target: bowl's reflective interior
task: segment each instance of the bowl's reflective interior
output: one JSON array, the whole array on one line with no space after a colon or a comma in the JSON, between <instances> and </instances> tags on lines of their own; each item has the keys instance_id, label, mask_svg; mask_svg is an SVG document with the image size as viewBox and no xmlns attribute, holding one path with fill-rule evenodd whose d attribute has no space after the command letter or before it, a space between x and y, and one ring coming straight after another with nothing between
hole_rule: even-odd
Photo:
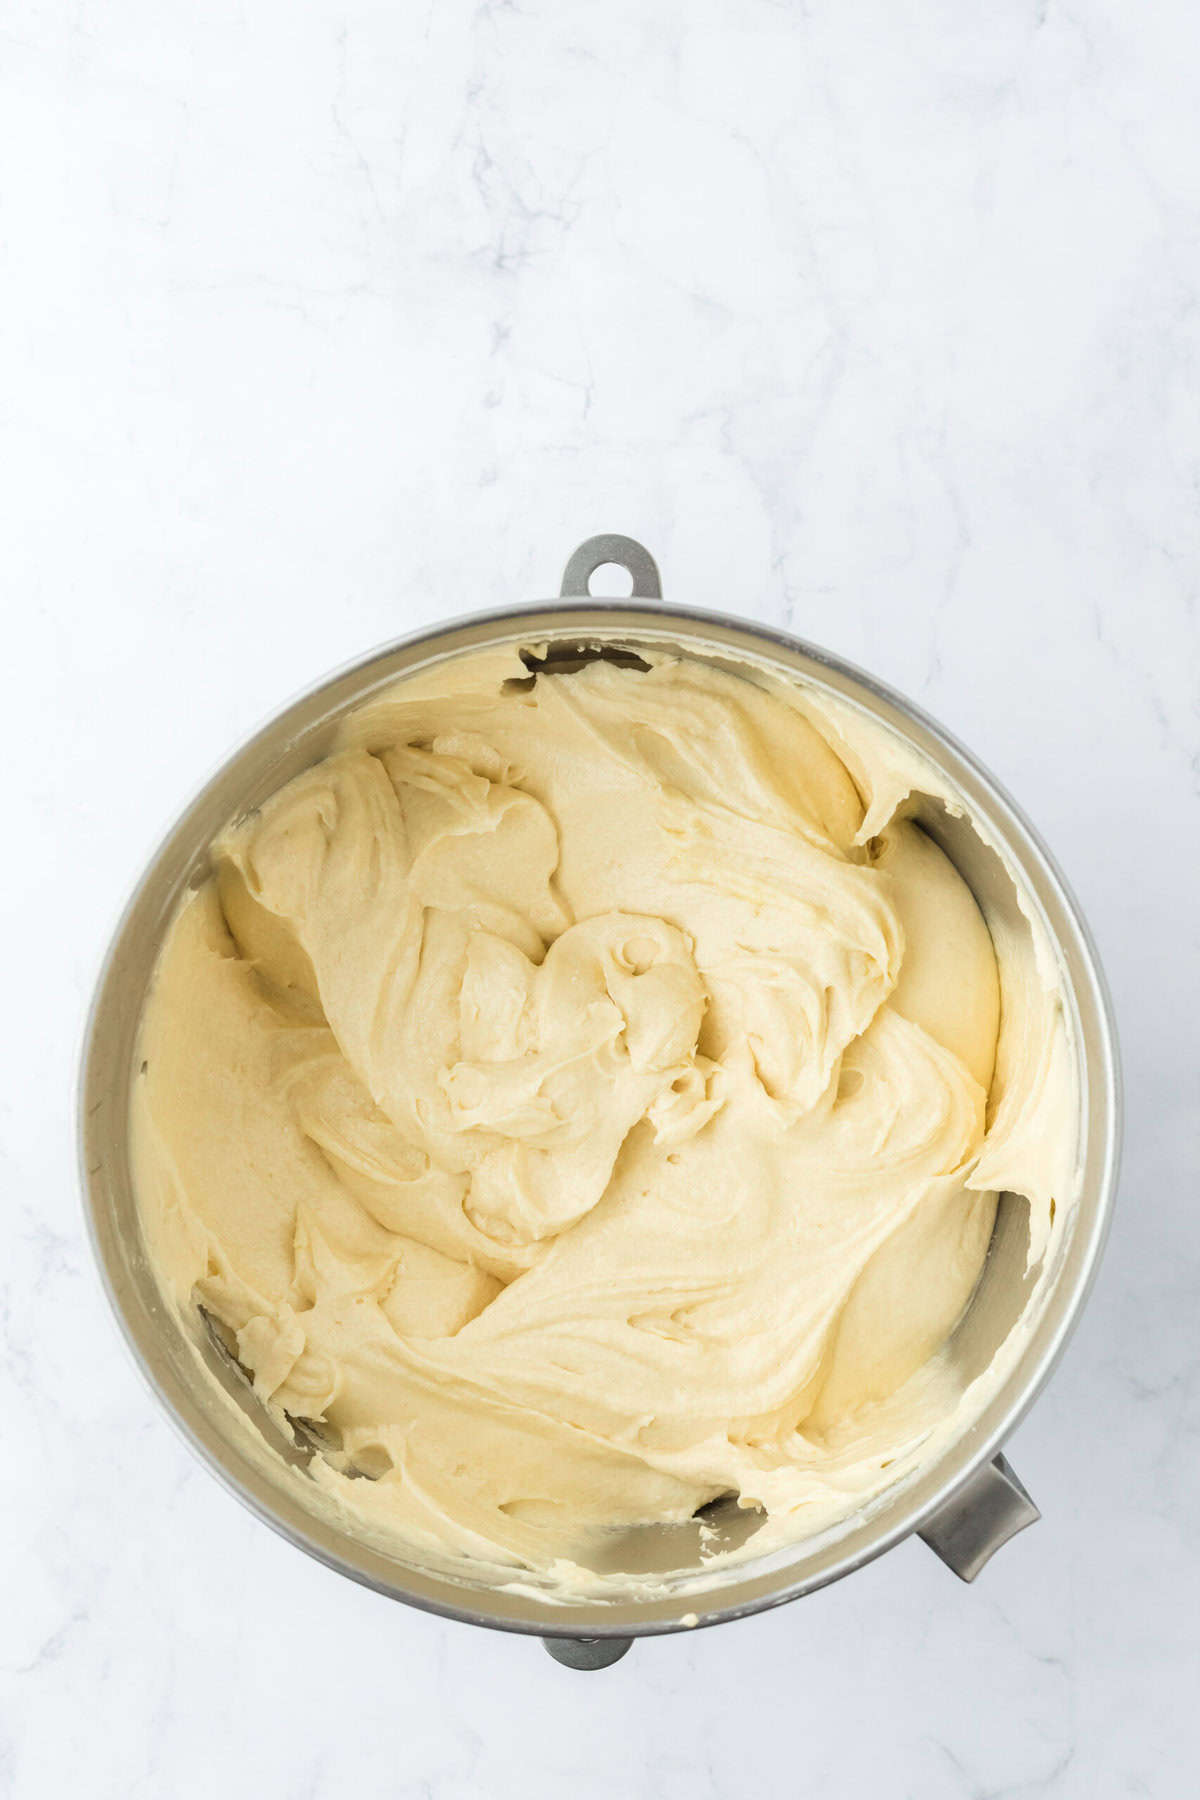
<instances>
[{"instance_id":1,"label":"bowl's reflective interior","mask_svg":"<svg viewBox=\"0 0 1200 1800\"><path fill-rule=\"evenodd\" d=\"M548 1606L535 1595L463 1587L438 1570L414 1568L394 1552L346 1531L306 1471L315 1452L300 1433L291 1440L258 1402L234 1364L197 1318L183 1328L162 1299L145 1248L130 1175L127 1118L137 1030L142 1001L169 922L186 887L205 879L208 843L230 817L251 809L331 748L342 713L430 654L420 647L395 650L337 678L289 709L226 764L168 838L126 915L95 1009L84 1093L84 1150L95 1234L111 1292L128 1337L157 1389L210 1465L266 1518L335 1567L418 1603L526 1630L545 1628ZM951 1343L951 1355L964 1383L983 1372L1025 1305L1034 1278L1025 1274L1026 1203L1007 1195L1001 1201L988 1259L971 1304ZM712 1595L715 1610L748 1610L781 1591L819 1584L869 1555L894 1527L899 1503L886 1496L870 1518L828 1540L810 1541L736 1568ZM614 1537L608 1566L635 1575L695 1575L699 1568L700 1522L684 1526L643 1528ZM1013 892L1004 867L965 821L930 802L917 818L957 865L987 914L995 896ZM684 1609L667 1597L610 1608L610 1629L662 1629ZM858 697L854 682L798 652L777 657L751 637L747 646L784 675L796 672ZM759 1522L756 1514L720 1502L705 1515L723 1545L734 1547L751 1536ZM520 638L520 625L497 618L458 632L464 648ZM704 648L675 618L650 631L640 618L642 642L671 643L693 657ZM550 1608L550 1624L596 1630L596 1608ZM1004 1406L969 1429L959 1459L967 1459L1003 1415ZM575 620L559 628L568 660L589 636ZM607 640L637 646L639 630L617 630L613 624ZM926 1496L936 1490L936 1477L924 1475L916 1484ZM542 621L529 638L545 644L548 625ZM1074 985L1082 971L1068 960L1068 984ZM940 761L927 732L919 747ZM1060 1264L1072 1244L1069 1232L1059 1250ZM1105 1149L1098 1139L1088 1150L1093 1159ZM203 1379L196 1358L201 1357L213 1379Z\"/></svg>"}]
</instances>

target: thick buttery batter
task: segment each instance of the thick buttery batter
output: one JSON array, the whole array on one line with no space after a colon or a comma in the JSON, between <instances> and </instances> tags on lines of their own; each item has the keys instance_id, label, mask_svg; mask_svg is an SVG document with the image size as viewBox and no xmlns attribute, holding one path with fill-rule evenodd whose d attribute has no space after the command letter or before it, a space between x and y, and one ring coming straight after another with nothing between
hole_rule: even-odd
<instances>
[{"instance_id":1,"label":"thick buttery batter","mask_svg":"<svg viewBox=\"0 0 1200 1800\"><path fill-rule=\"evenodd\" d=\"M173 922L144 1018L133 1118L139 1197L166 1288L219 1323L260 1396L321 1446L321 1478L365 1525L393 1528L410 1548L527 1571L588 1564L617 1528L687 1519L729 1493L765 1510L777 1535L800 1536L863 1504L961 1399L937 1359L982 1270L1000 1186L1030 1198L1030 1259L1041 1253L1069 1185L1062 1022L1051 979L1008 974L969 888L901 803L909 787L874 741L790 693L687 659L529 675L510 651L472 654L400 684L346 722L340 748L218 839L213 874Z\"/></svg>"}]
</instances>

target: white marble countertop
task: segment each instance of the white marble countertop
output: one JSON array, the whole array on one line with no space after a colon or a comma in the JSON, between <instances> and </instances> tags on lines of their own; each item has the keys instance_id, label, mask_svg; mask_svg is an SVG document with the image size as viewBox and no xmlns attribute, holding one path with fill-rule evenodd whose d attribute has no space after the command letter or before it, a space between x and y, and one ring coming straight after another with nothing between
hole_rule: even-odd
<instances>
[{"instance_id":1,"label":"white marble countertop","mask_svg":"<svg viewBox=\"0 0 1200 1800\"><path fill-rule=\"evenodd\" d=\"M572 1796L1108 1800L1195 1792L1200 1625L1198 1094L1200 223L1193 16L1182 0L1144 6L727 0L391 5L12 1L0 26L2 568L9 756L3 1055L3 1419L0 1791L24 1797L513 1800ZM572 1676L526 1643L404 1611L309 1562L240 1510L195 1463L149 1400L108 1316L83 1238L72 1143L73 1069L89 988L119 905L167 819L234 741L296 689L375 642L455 611L552 593L573 544L600 529L634 533L658 554L669 596L789 624L906 690L969 742L1034 815L1084 902L1107 966L1122 1028L1129 1116L1121 1205L1101 1281L1061 1370L1009 1448L1045 1515L966 1589L915 1541L817 1597L728 1629L644 1644L604 1675Z\"/></svg>"}]
</instances>

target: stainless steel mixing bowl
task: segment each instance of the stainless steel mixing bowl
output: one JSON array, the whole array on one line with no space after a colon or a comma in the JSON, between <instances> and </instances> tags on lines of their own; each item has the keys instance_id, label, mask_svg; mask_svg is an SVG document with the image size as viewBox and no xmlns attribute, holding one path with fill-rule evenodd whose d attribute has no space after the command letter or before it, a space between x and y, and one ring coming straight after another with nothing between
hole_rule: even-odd
<instances>
[{"instance_id":1,"label":"stainless steel mixing bowl","mask_svg":"<svg viewBox=\"0 0 1200 1800\"><path fill-rule=\"evenodd\" d=\"M540 1635L558 1659L574 1667L601 1667L622 1655L632 1638L733 1619L798 1597L845 1575L915 1531L964 1579L972 1579L997 1547L1039 1514L998 1450L1052 1371L1089 1292L1114 1202L1120 1107L1114 1026L1097 958L1082 917L1046 849L1012 801L974 758L911 703L840 660L773 628L662 604L658 573L650 554L630 539L602 536L580 547L568 564L559 600L474 616L415 634L327 679L285 709L230 758L183 814L154 857L120 922L99 982L87 1034L79 1102L83 1182L94 1245L113 1308L144 1375L190 1444L224 1484L274 1529L329 1566L403 1602L475 1624ZM552 666L571 667L599 652L652 646L719 661L749 660L850 701L907 739L944 774L1023 884L1057 951L1072 1025L1081 1099L1080 1194L1022 1354L986 1408L937 1460L883 1496L847 1529L726 1569L710 1589L696 1592L698 1533L694 1527L647 1529L619 1566L660 1577L654 1594L632 1587L626 1598L565 1605L535 1592L465 1584L443 1571L417 1566L346 1528L306 1472L312 1449L283 1435L202 1327L181 1322L161 1297L145 1248L130 1172L128 1117L139 1014L165 933L182 894L206 878L210 843L219 828L330 751L342 715L404 674L469 649L500 644L527 646ZM1029 1298L1024 1201L1004 1196L981 1283L950 1347L965 1378L984 1368ZM929 803L918 817L960 868L986 913L1010 883L996 855L944 807ZM589 598L590 577L604 563L624 565L633 577L633 599L613 602ZM730 1538L753 1529L753 1514L725 1521Z\"/></svg>"}]
</instances>

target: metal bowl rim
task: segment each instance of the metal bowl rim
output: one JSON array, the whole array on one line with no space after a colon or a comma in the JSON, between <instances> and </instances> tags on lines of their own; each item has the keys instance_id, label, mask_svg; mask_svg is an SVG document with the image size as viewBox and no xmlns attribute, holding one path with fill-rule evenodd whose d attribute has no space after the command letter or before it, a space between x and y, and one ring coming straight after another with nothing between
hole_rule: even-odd
<instances>
[{"instance_id":1,"label":"metal bowl rim","mask_svg":"<svg viewBox=\"0 0 1200 1800\"><path fill-rule=\"evenodd\" d=\"M1111 1224L1119 1169L1123 1106L1116 1028L1111 998L1089 927L1068 883L1037 830L1004 786L960 740L909 698L855 664L777 626L728 614L633 596L627 599L559 598L456 615L386 642L327 673L266 716L214 769L162 834L129 895L99 965L83 1030L77 1091L77 1139L86 1228L101 1280L119 1330L146 1384L180 1436L223 1486L269 1528L325 1566L389 1598L439 1616L520 1635L547 1637L643 1637L709 1627L766 1611L828 1585L874 1560L920 1529L998 1450L1035 1401L1061 1358L1091 1292ZM289 717L342 680L367 674L377 664L466 630L542 621L553 631L574 617L611 621L624 636L642 629L661 636L671 624L723 633L753 653L780 651L818 665L917 725L970 772L1047 881L1074 931L1099 1029L1099 1093L1089 1081L1087 1105L1100 1107L1104 1123L1099 1194L1073 1286L1049 1342L1005 1414L960 1467L918 1507L900 1505L895 1521L868 1544L816 1576L800 1577L738 1604L706 1608L704 1593L695 1594L694 1625L674 1618L634 1621L617 1617L621 1603L600 1601L585 1623L556 1623L553 1611L538 1619L502 1619L476 1607L433 1599L376 1577L326 1548L249 1491L180 1411L153 1368L147 1347L124 1309L101 1237L88 1166L86 1095L102 1003L132 915L167 848L230 766ZM367 700L365 692L345 709Z\"/></svg>"}]
</instances>

